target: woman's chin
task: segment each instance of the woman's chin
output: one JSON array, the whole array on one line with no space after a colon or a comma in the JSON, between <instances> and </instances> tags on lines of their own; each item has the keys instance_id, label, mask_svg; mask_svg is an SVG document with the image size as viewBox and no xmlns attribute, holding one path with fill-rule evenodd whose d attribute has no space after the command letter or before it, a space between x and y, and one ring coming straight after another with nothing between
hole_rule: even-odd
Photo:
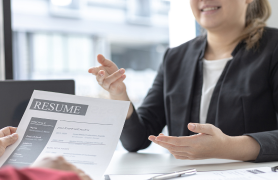
<instances>
[{"instance_id":1,"label":"woman's chin","mask_svg":"<svg viewBox=\"0 0 278 180\"><path fill-rule=\"evenodd\" d=\"M205 29L209 31L212 30L216 30L220 28L222 23L218 22L201 22L200 25Z\"/></svg>"}]
</instances>

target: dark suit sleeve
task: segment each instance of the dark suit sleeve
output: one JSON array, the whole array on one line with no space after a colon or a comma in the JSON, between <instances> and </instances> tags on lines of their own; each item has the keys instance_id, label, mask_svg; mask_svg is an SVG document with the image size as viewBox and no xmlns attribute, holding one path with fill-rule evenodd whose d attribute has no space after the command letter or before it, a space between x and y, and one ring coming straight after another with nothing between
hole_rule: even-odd
<instances>
[{"instance_id":1,"label":"dark suit sleeve","mask_svg":"<svg viewBox=\"0 0 278 180\"><path fill-rule=\"evenodd\" d=\"M255 162L277 161L278 161L278 129L273 131L262 132L250 134L247 134L252 137L259 143L261 148L258 156ZM275 107L277 113L278 115L278 46L276 46L276 48L274 52L273 51L273 56L270 73L270 83L272 87L273 91L273 103Z\"/></svg>"},{"instance_id":2,"label":"dark suit sleeve","mask_svg":"<svg viewBox=\"0 0 278 180\"><path fill-rule=\"evenodd\" d=\"M120 139L125 149L131 152L135 152L141 149L147 148L151 143L148 139L148 135L158 135L166 125L164 106L163 90L164 78L163 65L169 49L165 52L163 64L161 64L156 77L152 86L144 100L141 106L136 112L135 108L134 111L130 118L126 120Z\"/></svg>"},{"instance_id":3,"label":"dark suit sleeve","mask_svg":"<svg viewBox=\"0 0 278 180\"><path fill-rule=\"evenodd\" d=\"M0 169L0 180L80 180L80 179L75 173L63 171L59 171L50 169L28 168L20 169L16 169L12 167L6 167Z\"/></svg>"}]
</instances>

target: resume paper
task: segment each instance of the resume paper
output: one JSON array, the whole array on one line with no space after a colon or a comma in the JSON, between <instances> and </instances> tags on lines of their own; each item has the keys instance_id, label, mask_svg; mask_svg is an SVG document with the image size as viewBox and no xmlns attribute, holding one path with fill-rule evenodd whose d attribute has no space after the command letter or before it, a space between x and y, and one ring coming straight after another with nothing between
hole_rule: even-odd
<instances>
[{"instance_id":1,"label":"resume paper","mask_svg":"<svg viewBox=\"0 0 278 180\"><path fill-rule=\"evenodd\" d=\"M118 101L92 98L56 93L40 91L34 91L26 110L22 118L17 130L19 137L16 143L8 147L5 153L0 159L0 166L10 165L19 168L29 166L38 159L48 155L62 155L68 161L84 171L95 180L101 179L111 159L118 142L126 117L130 102L126 101Z\"/></svg>"}]
</instances>

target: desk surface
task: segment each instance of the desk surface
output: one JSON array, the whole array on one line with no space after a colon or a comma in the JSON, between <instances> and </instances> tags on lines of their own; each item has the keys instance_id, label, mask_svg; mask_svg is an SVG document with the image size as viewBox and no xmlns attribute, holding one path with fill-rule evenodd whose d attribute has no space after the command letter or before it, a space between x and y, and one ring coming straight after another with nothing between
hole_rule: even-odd
<instances>
[{"instance_id":1,"label":"desk surface","mask_svg":"<svg viewBox=\"0 0 278 180\"><path fill-rule=\"evenodd\" d=\"M159 173L167 173L191 168L195 168L199 171L225 170L232 169L238 169L258 167L266 167L277 166L278 162L260 163L256 163L246 162L231 160L218 159L196 160L178 160L174 158L171 154L154 154L132 153L127 153L115 152L111 162L105 174L136 174Z\"/></svg>"}]
</instances>

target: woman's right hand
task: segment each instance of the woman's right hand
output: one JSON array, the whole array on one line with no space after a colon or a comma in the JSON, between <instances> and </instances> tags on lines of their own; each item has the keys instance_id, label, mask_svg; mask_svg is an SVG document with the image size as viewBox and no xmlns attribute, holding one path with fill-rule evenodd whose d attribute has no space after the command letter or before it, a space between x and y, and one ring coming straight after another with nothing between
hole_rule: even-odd
<instances>
[{"instance_id":1,"label":"woman's right hand","mask_svg":"<svg viewBox=\"0 0 278 180\"><path fill-rule=\"evenodd\" d=\"M103 55L98 55L97 57L98 61L101 65L102 66L90 68L87 72L91 73L96 76L96 80L98 81L99 85L109 92L110 96L111 99L115 100L130 101L126 91L126 87L123 81L126 77L125 73L125 69L118 69L117 65L111 61L106 59ZM130 106L126 117L128 120L131 116L133 112L133 107L130 103Z\"/></svg>"},{"instance_id":2,"label":"woman's right hand","mask_svg":"<svg viewBox=\"0 0 278 180\"><path fill-rule=\"evenodd\" d=\"M98 67L93 67L88 70L89 73L91 73L96 76L96 79L100 86L109 92L110 94L111 99L118 100L129 100L127 99L126 98L126 87L123 81L126 77L125 73L125 69L118 69L117 65L111 61L106 59L103 55L98 55L97 58L98 62L102 65Z\"/></svg>"}]
</instances>

